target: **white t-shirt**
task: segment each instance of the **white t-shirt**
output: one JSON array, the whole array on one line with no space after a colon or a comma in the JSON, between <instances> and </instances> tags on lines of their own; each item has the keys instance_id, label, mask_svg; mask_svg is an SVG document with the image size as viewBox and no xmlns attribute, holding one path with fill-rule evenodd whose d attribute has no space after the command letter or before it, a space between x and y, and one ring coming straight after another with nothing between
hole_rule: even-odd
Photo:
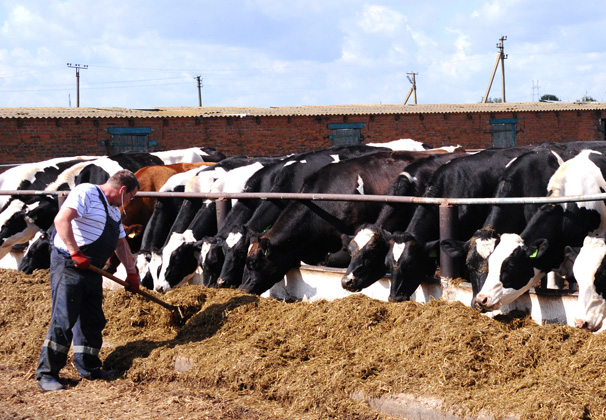
<instances>
[{"instance_id":1,"label":"white t-shirt","mask_svg":"<svg viewBox=\"0 0 606 420\"><path fill-rule=\"evenodd\" d=\"M71 222L72 228L76 242L79 247L92 243L100 237L105 227L106 221L106 214L104 205L99 196L101 195L107 206L110 217L115 221L120 222L119 229L120 229L119 238L124 238L126 235L122 224L120 211L118 207L110 206L104 194L96 185L88 183L85 183L75 186L67 197L63 205L73 209L77 211L78 217ZM67 247L59 235L55 235L54 244L56 247L67 252Z\"/></svg>"}]
</instances>

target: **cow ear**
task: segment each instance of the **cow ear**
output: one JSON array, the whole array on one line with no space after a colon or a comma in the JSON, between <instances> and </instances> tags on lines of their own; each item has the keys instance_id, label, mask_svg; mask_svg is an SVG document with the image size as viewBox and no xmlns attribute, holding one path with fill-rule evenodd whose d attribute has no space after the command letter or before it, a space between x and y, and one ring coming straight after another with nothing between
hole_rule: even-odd
<instances>
[{"instance_id":1,"label":"cow ear","mask_svg":"<svg viewBox=\"0 0 606 420\"><path fill-rule=\"evenodd\" d=\"M526 251L528 256L532 259L542 257L547 250L549 246L549 241L546 239L537 239L528 247Z\"/></svg>"},{"instance_id":2,"label":"cow ear","mask_svg":"<svg viewBox=\"0 0 606 420\"><path fill-rule=\"evenodd\" d=\"M269 257L271 254L271 243L269 239L267 238L260 238L259 241L259 247L264 256Z\"/></svg>"},{"instance_id":3,"label":"cow ear","mask_svg":"<svg viewBox=\"0 0 606 420\"><path fill-rule=\"evenodd\" d=\"M196 241L193 244L193 248L194 246L195 251L200 252L201 250L202 244L204 243L205 239L204 237L203 239Z\"/></svg>"},{"instance_id":4,"label":"cow ear","mask_svg":"<svg viewBox=\"0 0 606 420\"><path fill-rule=\"evenodd\" d=\"M251 230L248 230L248 231L250 235L250 243L259 242L261 235L261 233L255 232Z\"/></svg>"},{"instance_id":5,"label":"cow ear","mask_svg":"<svg viewBox=\"0 0 606 420\"><path fill-rule=\"evenodd\" d=\"M349 246L349 245L353 238L353 235L343 234L341 234L341 240L343 248L347 249Z\"/></svg>"},{"instance_id":6,"label":"cow ear","mask_svg":"<svg viewBox=\"0 0 606 420\"><path fill-rule=\"evenodd\" d=\"M426 243L424 248L428 255L432 258L437 258L438 256L438 252L440 247L440 243L439 239L434 241L430 241Z\"/></svg>"},{"instance_id":7,"label":"cow ear","mask_svg":"<svg viewBox=\"0 0 606 420\"><path fill-rule=\"evenodd\" d=\"M576 247L566 246L564 250L565 255L565 259L566 258L571 261L575 261L579 253L581 248L580 247Z\"/></svg>"},{"instance_id":8,"label":"cow ear","mask_svg":"<svg viewBox=\"0 0 606 420\"><path fill-rule=\"evenodd\" d=\"M390 243L390 242L392 239L392 234L388 231L381 227L381 233L386 243Z\"/></svg>"},{"instance_id":9,"label":"cow ear","mask_svg":"<svg viewBox=\"0 0 606 420\"><path fill-rule=\"evenodd\" d=\"M469 247L469 241L465 242L453 239L445 239L440 242L440 247L448 256L456 258L466 257Z\"/></svg>"}]
</instances>

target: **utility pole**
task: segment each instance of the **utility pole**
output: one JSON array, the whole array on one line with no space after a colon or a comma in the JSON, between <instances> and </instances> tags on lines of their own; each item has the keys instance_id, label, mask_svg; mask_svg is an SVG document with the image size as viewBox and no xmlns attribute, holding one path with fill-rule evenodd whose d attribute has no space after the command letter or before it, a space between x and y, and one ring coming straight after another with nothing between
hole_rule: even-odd
<instances>
[{"instance_id":1,"label":"utility pole","mask_svg":"<svg viewBox=\"0 0 606 420\"><path fill-rule=\"evenodd\" d=\"M201 89L203 85L202 82L201 76L199 75L193 78L196 79L197 79L198 95L199 101L199 107L202 107L202 102Z\"/></svg>"},{"instance_id":2,"label":"utility pole","mask_svg":"<svg viewBox=\"0 0 606 420\"><path fill-rule=\"evenodd\" d=\"M80 104L79 97L80 99L79 90L79 70L82 69L87 69L89 65L83 65L77 64L67 63L67 66L71 68L75 68L76 70L77 91L77 106L78 108Z\"/></svg>"},{"instance_id":3,"label":"utility pole","mask_svg":"<svg viewBox=\"0 0 606 420\"><path fill-rule=\"evenodd\" d=\"M499 41L497 45L499 51L493 72L487 89L484 97L482 103L486 103L488 98L489 93L500 61L501 62L502 76L502 100L504 104L506 102L505 91L505 75L504 60L508 57L504 52L504 47L503 42L508 39L506 36L502 36Z\"/></svg>"},{"instance_id":4,"label":"utility pole","mask_svg":"<svg viewBox=\"0 0 606 420\"><path fill-rule=\"evenodd\" d=\"M404 104L405 106L411 94L414 92L414 102L415 106L417 104L416 83L415 76L419 73L409 72L411 73L407 73L407 77L412 86L405 99ZM412 79L410 76L408 75L412 75Z\"/></svg>"}]
</instances>

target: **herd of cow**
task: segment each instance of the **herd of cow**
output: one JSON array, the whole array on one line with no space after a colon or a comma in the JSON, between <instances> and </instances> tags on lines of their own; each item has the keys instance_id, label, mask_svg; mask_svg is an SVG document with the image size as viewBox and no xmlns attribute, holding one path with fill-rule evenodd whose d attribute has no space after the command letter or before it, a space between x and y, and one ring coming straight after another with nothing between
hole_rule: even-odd
<instances>
[{"instance_id":1,"label":"herd of cow","mask_svg":"<svg viewBox=\"0 0 606 420\"><path fill-rule=\"evenodd\" d=\"M303 263L347 268L340 284L349 291L361 291L387 274L391 275L390 301L407 301L421 283L435 276L441 250L462 260L473 291L472 305L489 312L516 299L547 276L554 283L577 283L579 303L576 326L594 331L600 329L606 313L606 202L602 200L549 204L459 205L457 237L440 241L438 209L436 205L355 201L320 201L234 198L221 226L217 226L216 203L212 200L169 195L157 198L139 197L123 206L123 217L143 286L162 292L188 281L211 287L237 287L249 293L262 294L280 281L289 270ZM118 169L131 169L141 182L141 191L208 193L213 192L289 192L460 198L574 196L606 193L606 141L553 143L499 149L495 148L469 153L459 147L433 149L412 140L399 140L390 143L335 147L283 156L267 157L228 157L209 147L150 153L125 153L107 157L60 158L13 167L0 175L0 191L25 190L61 191L83 182L102 183ZM5 261L22 247L19 269L26 272L48 267L50 230L58 208L57 196L31 195L0 195L0 255ZM116 271L111 259L104 269Z\"/></svg>"}]
</instances>

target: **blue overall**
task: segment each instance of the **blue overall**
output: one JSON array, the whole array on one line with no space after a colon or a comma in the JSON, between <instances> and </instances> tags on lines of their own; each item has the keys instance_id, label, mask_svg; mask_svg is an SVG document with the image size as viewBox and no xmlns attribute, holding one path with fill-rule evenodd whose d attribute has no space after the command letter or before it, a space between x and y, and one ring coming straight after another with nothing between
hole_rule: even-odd
<instances>
[{"instance_id":1,"label":"blue overall","mask_svg":"<svg viewBox=\"0 0 606 420\"><path fill-rule=\"evenodd\" d=\"M41 352L39 364L35 375L39 380L44 374L58 378L59 371L65 366L70 345L73 338L74 350L74 362L80 374L85 376L102 367L102 363L98 356L102 343L102 331L106 324L106 320L102 308L103 293L101 276L91 271L76 268L71 258L67 253L52 246L51 257L51 291L52 305L50 325ZM88 257L92 265L102 267L115 250L119 236L119 221L115 221L110 217L105 197L97 186L96 188L106 213L106 222L102 234L93 242L79 248Z\"/></svg>"}]
</instances>

